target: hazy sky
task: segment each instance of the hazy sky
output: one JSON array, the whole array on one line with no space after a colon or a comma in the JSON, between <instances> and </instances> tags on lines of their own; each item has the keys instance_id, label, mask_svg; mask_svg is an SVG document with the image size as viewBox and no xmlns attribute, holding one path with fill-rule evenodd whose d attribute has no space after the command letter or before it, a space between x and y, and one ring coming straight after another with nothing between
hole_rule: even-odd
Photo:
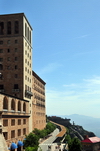
<instances>
[{"instance_id":1,"label":"hazy sky","mask_svg":"<svg viewBox=\"0 0 100 151\"><path fill-rule=\"evenodd\" d=\"M96 117L100 117L100 0L0 0L0 14L20 13L24 12L30 23L33 29L33 69L46 83L46 109L47 115L67 115L75 113L85 115Z\"/></svg>"}]
</instances>

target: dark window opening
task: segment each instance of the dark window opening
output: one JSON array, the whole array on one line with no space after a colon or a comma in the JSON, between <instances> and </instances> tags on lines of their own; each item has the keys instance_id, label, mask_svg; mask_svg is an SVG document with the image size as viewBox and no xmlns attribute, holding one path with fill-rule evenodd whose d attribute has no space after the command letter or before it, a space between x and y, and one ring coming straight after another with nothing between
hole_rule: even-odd
<instances>
[{"instance_id":1,"label":"dark window opening","mask_svg":"<svg viewBox=\"0 0 100 151\"><path fill-rule=\"evenodd\" d=\"M3 102L3 109L9 110L8 109L8 100L5 96Z\"/></svg>"},{"instance_id":2,"label":"dark window opening","mask_svg":"<svg viewBox=\"0 0 100 151\"><path fill-rule=\"evenodd\" d=\"M0 70L3 70L3 66L4 65L0 64Z\"/></svg>"},{"instance_id":3,"label":"dark window opening","mask_svg":"<svg viewBox=\"0 0 100 151\"><path fill-rule=\"evenodd\" d=\"M7 22L7 34L11 34L11 22L9 22L11 21Z\"/></svg>"},{"instance_id":4,"label":"dark window opening","mask_svg":"<svg viewBox=\"0 0 100 151\"><path fill-rule=\"evenodd\" d=\"M8 49L7 51L9 54L10 50L10 49Z\"/></svg>"},{"instance_id":5,"label":"dark window opening","mask_svg":"<svg viewBox=\"0 0 100 151\"><path fill-rule=\"evenodd\" d=\"M15 65L15 69L18 69L17 65Z\"/></svg>"},{"instance_id":6,"label":"dark window opening","mask_svg":"<svg viewBox=\"0 0 100 151\"><path fill-rule=\"evenodd\" d=\"M26 105L24 101L23 107L23 111L26 112Z\"/></svg>"},{"instance_id":7,"label":"dark window opening","mask_svg":"<svg viewBox=\"0 0 100 151\"><path fill-rule=\"evenodd\" d=\"M18 42L18 40L15 40L15 44L19 43Z\"/></svg>"},{"instance_id":8,"label":"dark window opening","mask_svg":"<svg viewBox=\"0 0 100 151\"><path fill-rule=\"evenodd\" d=\"M18 136L21 136L21 129L18 129Z\"/></svg>"},{"instance_id":9,"label":"dark window opening","mask_svg":"<svg viewBox=\"0 0 100 151\"><path fill-rule=\"evenodd\" d=\"M4 61L3 60L3 58L0 58L0 62Z\"/></svg>"},{"instance_id":10,"label":"dark window opening","mask_svg":"<svg viewBox=\"0 0 100 151\"><path fill-rule=\"evenodd\" d=\"M3 41L1 39L0 44L3 44Z\"/></svg>"},{"instance_id":11,"label":"dark window opening","mask_svg":"<svg viewBox=\"0 0 100 151\"><path fill-rule=\"evenodd\" d=\"M15 102L12 98L11 105L11 110L15 110Z\"/></svg>"},{"instance_id":12,"label":"dark window opening","mask_svg":"<svg viewBox=\"0 0 100 151\"><path fill-rule=\"evenodd\" d=\"M0 49L0 53L3 53L3 49Z\"/></svg>"},{"instance_id":13,"label":"dark window opening","mask_svg":"<svg viewBox=\"0 0 100 151\"><path fill-rule=\"evenodd\" d=\"M18 74L15 74L15 78L18 78Z\"/></svg>"},{"instance_id":14,"label":"dark window opening","mask_svg":"<svg viewBox=\"0 0 100 151\"><path fill-rule=\"evenodd\" d=\"M15 34L18 34L19 32L19 22L17 21L15 21Z\"/></svg>"},{"instance_id":15,"label":"dark window opening","mask_svg":"<svg viewBox=\"0 0 100 151\"><path fill-rule=\"evenodd\" d=\"M4 85L0 85L0 90L4 89Z\"/></svg>"},{"instance_id":16,"label":"dark window opening","mask_svg":"<svg viewBox=\"0 0 100 151\"><path fill-rule=\"evenodd\" d=\"M3 76L1 72L0 74L0 80L4 79L3 78Z\"/></svg>"},{"instance_id":17,"label":"dark window opening","mask_svg":"<svg viewBox=\"0 0 100 151\"><path fill-rule=\"evenodd\" d=\"M15 57L15 61L19 60L18 59L18 57Z\"/></svg>"},{"instance_id":18,"label":"dark window opening","mask_svg":"<svg viewBox=\"0 0 100 151\"><path fill-rule=\"evenodd\" d=\"M21 111L21 102L19 100L18 105L18 111Z\"/></svg>"},{"instance_id":19,"label":"dark window opening","mask_svg":"<svg viewBox=\"0 0 100 151\"><path fill-rule=\"evenodd\" d=\"M15 138L15 130L12 130L11 133L11 138Z\"/></svg>"},{"instance_id":20,"label":"dark window opening","mask_svg":"<svg viewBox=\"0 0 100 151\"><path fill-rule=\"evenodd\" d=\"M21 119L18 119L18 125L21 125Z\"/></svg>"},{"instance_id":21,"label":"dark window opening","mask_svg":"<svg viewBox=\"0 0 100 151\"><path fill-rule=\"evenodd\" d=\"M4 33L4 22L0 22L0 35L3 35Z\"/></svg>"},{"instance_id":22,"label":"dark window opening","mask_svg":"<svg viewBox=\"0 0 100 151\"><path fill-rule=\"evenodd\" d=\"M14 84L14 89L18 89L18 84Z\"/></svg>"}]
</instances>

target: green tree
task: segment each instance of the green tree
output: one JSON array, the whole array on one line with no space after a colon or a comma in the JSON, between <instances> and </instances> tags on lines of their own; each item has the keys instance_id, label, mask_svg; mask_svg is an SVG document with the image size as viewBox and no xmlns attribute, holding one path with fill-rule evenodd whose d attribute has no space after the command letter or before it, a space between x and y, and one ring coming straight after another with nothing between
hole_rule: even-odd
<instances>
[{"instance_id":1,"label":"green tree","mask_svg":"<svg viewBox=\"0 0 100 151\"><path fill-rule=\"evenodd\" d=\"M39 137L36 135L32 133L28 134L30 135L27 135L25 140L24 141L24 145L25 149L28 147L31 147L38 148L39 142ZM31 148L29 148L29 149L30 149ZM27 151L28 151L28 150L27 149ZM32 149L32 151L33 151L33 150ZM34 151L35 151L35 150L34 149ZM37 150L36 149L36 151L37 151Z\"/></svg>"},{"instance_id":2,"label":"green tree","mask_svg":"<svg viewBox=\"0 0 100 151\"><path fill-rule=\"evenodd\" d=\"M25 151L37 151L38 148L36 147L27 147L26 146Z\"/></svg>"},{"instance_id":3,"label":"green tree","mask_svg":"<svg viewBox=\"0 0 100 151\"><path fill-rule=\"evenodd\" d=\"M68 143L69 145L71 142L71 138L69 134L67 134L64 141Z\"/></svg>"},{"instance_id":4,"label":"green tree","mask_svg":"<svg viewBox=\"0 0 100 151\"><path fill-rule=\"evenodd\" d=\"M81 151L82 150L81 143L78 138L73 138L69 144L68 143L69 149L69 151Z\"/></svg>"}]
</instances>

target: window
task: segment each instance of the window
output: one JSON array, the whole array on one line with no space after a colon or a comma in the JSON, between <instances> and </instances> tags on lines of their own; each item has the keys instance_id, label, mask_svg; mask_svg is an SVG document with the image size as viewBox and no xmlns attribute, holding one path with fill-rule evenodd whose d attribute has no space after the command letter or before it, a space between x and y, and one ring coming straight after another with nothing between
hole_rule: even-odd
<instances>
[{"instance_id":1,"label":"window","mask_svg":"<svg viewBox=\"0 0 100 151\"><path fill-rule=\"evenodd\" d=\"M10 57L9 58L8 56L7 61L10 61Z\"/></svg>"},{"instance_id":2,"label":"window","mask_svg":"<svg viewBox=\"0 0 100 151\"><path fill-rule=\"evenodd\" d=\"M25 90L27 90L27 85L25 85Z\"/></svg>"},{"instance_id":3,"label":"window","mask_svg":"<svg viewBox=\"0 0 100 151\"><path fill-rule=\"evenodd\" d=\"M11 138L15 138L15 130L12 130L11 133Z\"/></svg>"},{"instance_id":4,"label":"window","mask_svg":"<svg viewBox=\"0 0 100 151\"><path fill-rule=\"evenodd\" d=\"M3 60L3 58L0 58L0 62L4 61Z\"/></svg>"},{"instance_id":5,"label":"window","mask_svg":"<svg viewBox=\"0 0 100 151\"><path fill-rule=\"evenodd\" d=\"M18 89L18 84L14 84L14 89Z\"/></svg>"},{"instance_id":6,"label":"window","mask_svg":"<svg viewBox=\"0 0 100 151\"><path fill-rule=\"evenodd\" d=\"M0 44L0 45L4 43L3 42L1 39Z\"/></svg>"},{"instance_id":7,"label":"window","mask_svg":"<svg viewBox=\"0 0 100 151\"><path fill-rule=\"evenodd\" d=\"M18 50L19 49L15 48L15 52L18 52Z\"/></svg>"},{"instance_id":8,"label":"window","mask_svg":"<svg viewBox=\"0 0 100 151\"><path fill-rule=\"evenodd\" d=\"M28 41L29 39L29 27L28 29Z\"/></svg>"},{"instance_id":9,"label":"window","mask_svg":"<svg viewBox=\"0 0 100 151\"><path fill-rule=\"evenodd\" d=\"M15 69L18 69L18 67L19 66L15 65Z\"/></svg>"},{"instance_id":10,"label":"window","mask_svg":"<svg viewBox=\"0 0 100 151\"><path fill-rule=\"evenodd\" d=\"M30 44L31 42L31 30L30 32Z\"/></svg>"},{"instance_id":11,"label":"window","mask_svg":"<svg viewBox=\"0 0 100 151\"><path fill-rule=\"evenodd\" d=\"M3 49L0 49L0 53L3 53Z\"/></svg>"},{"instance_id":12,"label":"window","mask_svg":"<svg viewBox=\"0 0 100 151\"><path fill-rule=\"evenodd\" d=\"M0 74L0 80L4 79L3 78L3 76L1 72Z\"/></svg>"},{"instance_id":13,"label":"window","mask_svg":"<svg viewBox=\"0 0 100 151\"><path fill-rule=\"evenodd\" d=\"M0 22L0 35L3 35L4 33L4 22Z\"/></svg>"},{"instance_id":14,"label":"window","mask_svg":"<svg viewBox=\"0 0 100 151\"><path fill-rule=\"evenodd\" d=\"M7 24L7 34L11 34L11 21L8 21Z\"/></svg>"},{"instance_id":15,"label":"window","mask_svg":"<svg viewBox=\"0 0 100 151\"><path fill-rule=\"evenodd\" d=\"M23 119L23 124L26 124L26 119Z\"/></svg>"},{"instance_id":16,"label":"window","mask_svg":"<svg viewBox=\"0 0 100 151\"><path fill-rule=\"evenodd\" d=\"M7 66L7 69L10 70L10 66Z\"/></svg>"},{"instance_id":17,"label":"window","mask_svg":"<svg viewBox=\"0 0 100 151\"><path fill-rule=\"evenodd\" d=\"M22 135L21 134L21 129L18 129L18 136Z\"/></svg>"},{"instance_id":18,"label":"window","mask_svg":"<svg viewBox=\"0 0 100 151\"><path fill-rule=\"evenodd\" d=\"M27 67L25 67L25 71L27 71Z\"/></svg>"},{"instance_id":19,"label":"window","mask_svg":"<svg viewBox=\"0 0 100 151\"><path fill-rule=\"evenodd\" d=\"M27 37L27 24L25 22L25 37Z\"/></svg>"},{"instance_id":20,"label":"window","mask_svg":"<svg viewBox=\"0 0 100 151\"><path fill-rule=\"evenodd\" d=\"M11 110L15 110L15 103L14 99L12 99L11 104Z\"/></svg>"},{"instance_id":21,"label":"window","mask_svg":"<svg viewBox=\"0 0 100 151\"><path fill-rule=\"evenodd\" d=\"M18 125L21 125L21 119L18 119Z\"/></svg>"},{"instance_id":22,"label":"window","mask_svg":"<svg viewBox=\"0 0 100 151\"><path fill-rule=\"evenodd\" d=\"M17 21L15 21L15 34L18 34L19 32L19 22Z\"/></svg>"},{"instance_id":23,"label":"window","mask_svg":"<svg viewBox=\"0 0 100 151\"><path fill-rule=\"evenodd\" d=\"M19 43L18 42L18 40L15 40L15 44Z\"/></svg>"},{"instance_id":24,"label":"window","mask_svg":"<svg viewBox=\"0 0 100 151\"><path fill-rule=\"evenodd\" d=\"M8 39L7 44L10 44L10 40L9 41Z\"/></svg>"},{"instance_id":25,"label":"window","mask_svg":"<svg viewBox=\"0 0 100 151\"><path fill-rule=\"evenodd\" d=\"M9 110L8 109L8 99L5 97L4 96L3 103L3 109Z\"/></svg>"},{"instance_id":26,"label":"window","mask_svg":"<svg viewBox=\"0 0 100 151\"><path fill-rule=\"evenodd\" d=\"M27 63L27 59L25 59L25 63Z\"/></svg>"},{"instance_id":27,"label":"window","mask_svg":"<svg viewBox=\"0 0 100 151\"><path fill-rule=\"evenodd\" d=\"M23 111L26 112L26 105L24 101L23 107Z\"/></svg>"},{"instance_id":28,"label":"window","mask_svg":"<svg viewBox=\"0 0 100 151\"><path fill-rule=\"evenodd\" d=\"M18 111L21 111L21 103L22 102L18 101Z\"/></svg>"},{"instance_id":29,"label":"window","mask_svg":"<svg viewBox=\"0 0 100 151\"><path fill-rule=\"evenodd\" d=\"M18 74L15 74L15 78L18 78Z\"/></svg>"},{"instance_id":30,"label":"window","mask_svg":"<svg viewBox=\"0 0 100 151\"><path fill-rule=\"evenodd\" d=\"M11 126L14 126L15 124L15 119L11 119Z\"/></svg>"},{"instance_id":31,"label":"window","mask_svg":"<svg viewBox=\"0 0 100 151\"><path fill-rule=\"evenodd\" d=\"M0 88L0 90L4 89L4 87L1 83Z\"/></svg>"},{"instance_id":32,"label":"window","mask_svg":"<svg viewBox=\"0 0 100 151\"><path fill-rule=\"evenodd\" d=\"M27 76L25 76L25 80L27 80Z\"/></svg>"},{"instance_id":33,"label":"window","mask_svg":"<svg viewBox=\"0 0 100 151\"><path fill-rule=\"evenodd\" d=\"M8 120L6 119L7 120L3 120L3 126L8 126Z\"/></svg>"},{"instance_id":34,"label":"window","mask_svg":"<svg viewBox=\"0 0 100 151\"><path fill-rule=\"evenodd\" d=\"M10 49L7 49L8 54L10 51Z\"/></svg>"},{"instance_id":35,"label":"window","mask_svg":"<svg viewBox=\"0 0 100 151\"><path fill-rule=\"evenodd\" d=\"M3 66L4 65L0 64L0 70L3 70Z\"/></svg>"},{"instance_id":36,"label":"window","mask_svg":"<svg viewBox=\"0 0 100 151\"><path fill-rule=\"evenodd\" d=\"M23 135L26 135L26 128L24 128L23 131Z\"/></svg>"},{"instance_id":37,"label":"window","mask_svg":"<svg viewBox=\"0 0 100 151\"><path fill-rule=\"evenodd\" d=\"M27 50L25 50L25 54L27 54Z\"/></svg>"},{"instance_id":38,"label":"window","mask_svg":"<svg viewBox=\"0 0 100 151\"><path fill-rule=\"evenodd\" d=\"M15 61L19 60L18 59L18 57L15 57Z\"/></svg>"}]
</instances>

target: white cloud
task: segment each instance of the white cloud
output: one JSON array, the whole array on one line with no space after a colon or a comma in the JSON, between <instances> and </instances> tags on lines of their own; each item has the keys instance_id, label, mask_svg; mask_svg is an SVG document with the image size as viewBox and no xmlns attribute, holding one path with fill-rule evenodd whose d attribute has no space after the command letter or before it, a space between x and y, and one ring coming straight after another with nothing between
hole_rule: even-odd
<instances>
[{"instance_id":1,"label":"white cloud","mask_svg":"<svg viewBox=\"0 0 100 151\"><path fill-rule=\"evenodd\" d=\"M76 39L80 38L78 39L83 38L84 38L90 35L87 34L86 35L82 35L78 37L74 38Z\"/></svg>"},{"instance_id":2,"label":"white cloud","mask_svg":"<svg viewBox=\"0 0 100 151\"><path fill-rule=\"evenodd\" d=\"M54 71L63 65L59 64L60 63L49 63L49 64L45 66L45 67L41 69L40 74L44 74L53 72Z\"/></svg>"},{"instance_id":3,"label":"white cloud","mask_svg":"<svg viewBox=\"0 0 100 151\"><path fill-rule=\"evenodd\" d=\"M97 117L98 116L98 112L100 107L100 77L96 77L96 76L90 79L84 79L82 82L82 83L75 84L73 83L69 85L64 85L65 90L63 91L47 90L46 94L47 102L47 114L52 115L52 113L56 115L73 114L78 113L76 114L81 114L86 115L93 116ZM51 109L52 107L52 111Z\"/></svg>"}]
</instances>

